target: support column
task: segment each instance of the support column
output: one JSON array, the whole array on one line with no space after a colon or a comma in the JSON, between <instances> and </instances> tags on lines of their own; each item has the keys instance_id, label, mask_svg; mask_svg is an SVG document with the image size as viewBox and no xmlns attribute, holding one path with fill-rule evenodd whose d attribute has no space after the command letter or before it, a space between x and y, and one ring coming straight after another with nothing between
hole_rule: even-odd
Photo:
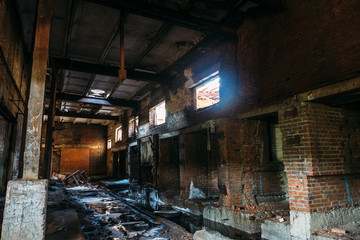
<instances>
[{"instance_id":1,"label":"support column","mask_svg":"<svg viewBox=\"0 0 360 240\"><path fill-rule=\"evenodd\" d=\"M43 179L50 179L51 171L51 167L53 151L53 131L55 120L56 100L56 96L57 80L55 76L52 80L51 87L51 95L49 107L49 112L47 122L45 149L45 155L43 169Z\"/></svg>"},{"instance_id":2,"label":"support column","mask_svg":"<svg viewBox=\"0 0 360 240\"><path fill-rule=\"evenodd\" d=\"M291 236L297 239L312 239L312 232L317 231L327 226L331 227L344 225L350 222L356 222L360 220L359 194L358 190L360 185L360 175L358 159L358 146L360 134L357 130L360 118L357 112L353 112L348 110L316 103L304 102L285 106L279 112L279 120L280 128L283 134L283 147L284 163L288 181L290 212L290 230Z\"/></svg>"},{"instance_id":3,"label":"support column","mask_svg":"<svg viewBox=\"0 0 360 240\"><path fill-rule=\"evenodd\" d=\"M41 137L44 97L50 34L50 30L52 11L52 0L39 0L38 4L37 21L35 39L35 44L33 54L33 60L30 90L28 102L28 110L26 131L24 160L23 179L10 181L8 183L2 229L2 239L11 240L19 239L28 240L41 240L45 238L46 216L47 180L38 180L41 143Z\"/></svg>"},{"instance_id":4,"label":"support column","mask_svg":"<svg viewBox=\"0 0 360 240\"><path fill-rule=\"evenodd\" d=\"M27 127L25 145L23 179L38 179L38 178L41 144L41 139L42 123L45 87L47 69L47 65L49 45L50 30L52 6L52 1L44 0L40 0L38 7L38 16L36 30L35 43L33 55L33 60L30 90L28 105Z\"/></svg>"}]
</instances>

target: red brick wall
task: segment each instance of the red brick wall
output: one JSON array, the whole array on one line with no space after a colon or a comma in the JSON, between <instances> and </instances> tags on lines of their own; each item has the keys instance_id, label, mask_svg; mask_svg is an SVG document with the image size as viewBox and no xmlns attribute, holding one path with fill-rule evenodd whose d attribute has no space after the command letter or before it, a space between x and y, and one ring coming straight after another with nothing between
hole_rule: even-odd
<instances>
[{"instance_id":1,"label":"red brick wall","mask_svg":"<svg viewBox=\"0 0 360 240\"><path fill-rule=\"evenodd\" d=\"M107 137L107 126L64 123L56 123L55 128L60 130L54 130L53 140L54 150L52 166L52 171L64 174L68 174L81 168L81 169L86 171L90 175L106 175L107 171L106 149ZM43 130L43 139L45 139L46 130Z\"/></svg>"},{"instance_id":2,"label":"red brick wall","mask_svg":"<svg viewBox=\"0 0 360 240\"><path fill-rule=\"evenodd\" d=\"M360 115L341 109L313 103L302 103L289 106L279 112L279 121L283 137L283 147L285 168L288 178L290 207L292 210L307 211L322 211L327 209L359 204L360 196L357 190L360 184L359 169L359 163L357 159L357 148L359 138L358 123L360 119Z\"/></svg>"},{"instance_id":3,"label":"red brick wall","mask_svg":"<svg viewBox=\"0 0 360 240\"><path fill-rule=\"evenodd\" d=\"M255 103L265 103L279 99L284 99L302 91L333 82L342 80L356 74L360 68L360 31L358 30L360 22L360 16L357 11L360 7L360 1L356 0L303 1L291 0L281 1L283 9L280 13L274 14L254 20L250 19L245 21L239 29L238 58L240 88L239 89L241 96L248 97Z\"/></svg>"},{"instance_id":4,"label":"red brick wall","mask_svg":"<svg viewBox=\"0 0 360 240\"><path fill-rule=\"evenodd\" d=\"M286 195L286 182L281 175L282 163L278 160L274 160L270 162L267 122L256 120L246 120L240 121L231 119L223 120L218 130L222 136L219 140L221 158L219 170L219 188L227 191L222 191L221 200L224 206L238 210L245 208L248 210L252 208L262 211L268 207L273 209L282 208L287 205L268 202L267 205L258 206L259 197ZM260 183L260 175L262 180Z\"/></svg>"},{"instance_id":5,"label":"red brick wall","mask_svg":"<svg viewBox=\"0 0 360 240\"><path fill-rule=\"evenodd\" d=\"M159 163L157 173L158 171L158 190L163 191L180 192L180 179L179 156L179 140L176 136L172 138L162 139L160 140L159 157Z\"/></svg>"},{"instance_id":6,"label":"red brick wall","mask_svg":"<svg viewBox=\"0 0 360 240\"><path fill-rule=\"evenodd\" d=\"M183 173L184 177L184 181L181 183L182 187L185 191L182 193L185 198L188 198L188 193L189 195L191 181L193 181L195 187L201 189L207 195L209 184L208 185L207 166L207 149L206 151L207 143L207 137L206 132L198 132L191 134L185 134L184 139L185 165Z\"/></svg>"}]
</instances>

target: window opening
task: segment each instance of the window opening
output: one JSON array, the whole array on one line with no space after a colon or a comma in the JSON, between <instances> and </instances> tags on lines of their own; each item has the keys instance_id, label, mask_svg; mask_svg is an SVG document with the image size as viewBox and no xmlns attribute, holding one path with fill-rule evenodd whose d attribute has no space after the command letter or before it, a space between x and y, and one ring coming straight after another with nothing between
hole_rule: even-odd
<instances>
[{"instance_id":1,"label":"window opening","mask_svg":"<svg viewBox=\"0 0 360 240\"><path fill-rule=\"evenodd\" d=\"M159 104L155 106L149 110L149 118L150 126L156 126L165 123L166 119L166 114L165 101L164 101Z\"/></svg>"},{"instance_id":2,"label":"window opening","mask_svg":"<svg viewBox=\"0 0 360 240\"><path fill-rule=\"evenodd\" d=\"M205 82L195 88L196 100L196 109L202 109L213 105L219 102L220 100L220 96L219 92L220 86L220 78L218 70L217 72L216 72L201 80L200 82Z\"/></svg>"},{"instance_id":3,"label":"window opening","mask_svg":"<svg viewBox=\"0 0 360 240\"><path fill-rule=\"evenodd\" d=\"M137 135L138 133L139 117L137 116L138 117L132 118L129 122L129 126L128 131L129 131L128 133L129 137L132 137Z\"/></svg>"},{"instance_id":4,"label":"window opening","mask_svg":"<svg viewBox=\"0 0 360 240\"><path fill-rule=\"evenodd\" d=\"M116 128L115 135L115 142L119 142L122 141L122 126L120 126Z\"/></svg>"}]
</instances>

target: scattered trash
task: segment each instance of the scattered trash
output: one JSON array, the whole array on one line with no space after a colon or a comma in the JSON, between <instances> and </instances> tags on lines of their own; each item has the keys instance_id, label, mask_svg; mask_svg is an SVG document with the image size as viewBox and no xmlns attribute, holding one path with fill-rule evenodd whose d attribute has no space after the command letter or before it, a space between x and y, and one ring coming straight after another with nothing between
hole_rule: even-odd
<instances>
[{"instance_id":1,"label":"scattered trash","mask_svg":"<svg viewBox=\"0 0 360 240\"><path fill-rule=\"evenodd\" d=\"M80 172L80 170L77 170L77 171L71 174L62 180L65 185L72 186L79 186L80 184L84 184L88 183L88 177L85 171Z\"/></svg>"},{"instance_id":2,"label":"scattered trash","mask_svg":"<svg viewBox=\"0 0 360 240\"><path fill-rule=\"evenodd\" d=\"M333 228L332 227L331 232L336 233L342 234L346 234L349 232L344 229L337 228Z\"/></svg>"},{"instance_id":3,"label":"scattered trash","mask_svg":"<svg viewBox=\"0 0 360 240\"><path fill-rule=\"evenodd\" d=\"M190 188L189 200L190 199L205 199L206 197L204 193L198 188L195 187L193 181L191 181Z\"/></svg>"},{"instance_id":4,"label":"scattered trash","mask_svg":"<svg viewBox=\"0 0 360 240\"><path fill-rule=\"evenodd\" d=\"M58 180L58 179L63 180L66 178L66 175L61 174L59 173L55 173L55 171L52 175L51 179Z\"/></svg>"}]
</instances>

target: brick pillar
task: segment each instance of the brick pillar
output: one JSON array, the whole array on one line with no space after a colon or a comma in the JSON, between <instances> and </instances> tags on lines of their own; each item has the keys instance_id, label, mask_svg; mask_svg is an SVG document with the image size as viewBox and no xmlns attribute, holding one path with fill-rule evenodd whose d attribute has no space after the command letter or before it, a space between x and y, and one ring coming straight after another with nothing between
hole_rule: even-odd
<instances>
[{"instance_id":1,"label":"brick pillar","mask_svg":"<svg viewBox=\"0 0 360 240\"><path fill-rule=\"evenodd\" d=\"M353 209L349 212L343 207L358 204L360 200L360 194L356 192L360 185L358 164L351 160L358 157L354 156L357 150L357 146L360 142L360 134L357 130L360 116L342 109L314 103L296 103L284 107L279 113L279 123L283 136L283 150L285 169L288 179L289 199L291 214L291 234L301 239L309 239L312 231L328 226L347 223L344 221L352 221L360 219L358 209ZM346 215L346 218L338 217L342 214Z\"/></svg>"}]
</instances>

